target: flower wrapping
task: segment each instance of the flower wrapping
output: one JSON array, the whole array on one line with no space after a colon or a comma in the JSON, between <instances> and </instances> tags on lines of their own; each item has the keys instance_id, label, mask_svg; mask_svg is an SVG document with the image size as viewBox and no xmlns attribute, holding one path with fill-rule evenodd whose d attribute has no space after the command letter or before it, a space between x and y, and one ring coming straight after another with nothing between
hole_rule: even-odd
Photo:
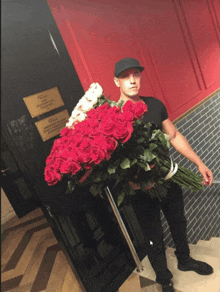
<instances>
[{"instance_id":1,"label":"flower wrapping","mask_svg":"<svg viewBox=\"0 0 220 292\"><path fill-rule=\"evenodd\" d=\"M60 134L60 138L55 140L50 155L46 158L45 179L49 185L54 185L61 180L63 176L68 176L70 182L69 186L78 184L83 186L87 185L93 195L100 194L102 197L103 188L110 184L117 198L118 206L123 200L126 194L135 195L135 189L141 189L148 195L160 198L165 195L169 183L164 179L172 166L172 163L169 157L169 151L170 145L168 136L164 134L151 123L145 124L142 120L143 115L147 112L147 107L144 102L139 102L135 103L128 101L124 104L115 102L105 98L101 86L97 83L93 83L85 94L80 100L74 109L68 122ZM190 171L179 166L178 170L174 176L169 179L179 184L192 190L197 190L202 189L202 180L200 176Z\"/></svg>"}]
</instances>

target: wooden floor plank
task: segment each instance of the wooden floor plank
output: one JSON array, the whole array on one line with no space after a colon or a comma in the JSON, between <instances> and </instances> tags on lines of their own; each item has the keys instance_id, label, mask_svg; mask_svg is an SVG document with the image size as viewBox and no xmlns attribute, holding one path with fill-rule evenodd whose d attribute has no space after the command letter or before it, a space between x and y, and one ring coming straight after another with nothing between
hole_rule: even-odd
<instances>
[{"instance_id":1,"label":"wooden floor plank","mask_svg":"<svg viewBox=\"0 0 220 292\"><path fill-rule=\"evenodd\" d=\"M40 266L33 285L31 291L29 292L38 292L41 290L45 290L47 286L55 261L57 254L61 249L61 247L58 243L47 248L46 250Z\"/></svg>"},{"instance_id":2,"label":"wooden floor plank","mask_svg":"<svg viewBox=\"0 0 220 292\"><path fill-rule=\"evenodd\" d=\"M27 284L20 286L17 287L13 289L6 291L9 292L30 292L31 288L33 283L27 283Z\"/></svg>"},{"instance_id":3,"label":"wooden floor plank","mask_svg":"<svg viewBox=\"0 0 220 292\"><path fill-rule=\"evenodd\" d=\"M25 234L17 247L15 251L8 262L4 270L4 272L8 270L15 269L15 268L24 252L28 245L31 239L35 232L42 230L43 230L48 227L48 223L47 222L43 224L35 227L28 230L26 230Z\"/></svg>"},{"instance_id":4,"label":"wooden floor plank","mask_svg":"<svg viewBox=\"0 0 220 292\"><path fill-rule=\"evenodd\" d=\"M7 264L11 257L15 251L19 244L26 232L25 230L18 230L14 232L13 231L13 236L14 235L8 243L8 246L3 253L2 256L1 261L2 259L2 264Z\"/></svg>"},{"instance_id":5,"label":"wooden floor plank","mask_svg":"<svg viewBox=\"0 0 220 292\"><path fill-rule=\"evenodd\" d=\"M12 278L14 278L14 269L12 270L10 270L3 273L1 273L1 282L7 281L8 280ZM16 275L18 276L22 275L22 272L20 275Z\"/></svg>"},{"instance_id":6,"label":"wooden floor plank","mask_svg":"<svg viewBox=\"0 0 220 292\"><path fill-rule=\"evenodd\" d=\"M30 262L27 268L23 278L20 285L24 285L28 283L33 283L37 274L39 268L45 252L48 246L50 246L56 244L57 242L56 238L55 238L53 233L51 232L42 237L36 249L35 250Z\"/></svg>"},{"instance_id":7,"label":"wooden floor plank","mask_svg":"<svg viewBox=\"0 0 220 292\"><path fill-rule=\"evenodd\" d=\"M17 225L33 219L40 216L44 215L41 209L42 208L37 208L20 219L19 219L15 222L12 223L10 227L15 226Z\"/></svg>"},{"instance_id":8,"label":"wooden floor plank","mask_svg":"<svg viewBox=\"0 0 220 292\"><path fill-rule=\"evenodd\" d=\"M1 242L1 256L3 256L3 255L9 247L9 245L13 239L17 237L17 236L20 232L20 230L12 230L14 231L10 231L10 232L7 236L3 242Z\"/></svg>"},{"instance_id":9,"label":"wooden floor plank","mask_svg":"<svg viewBox=\"0 0 220 292\"><path fill-rule=\"evenodd\" d=\"M37 246L41 239L41 238L47 234L52 232L50 227L48 227L44 229L39 231L34 234L33 235L22 256L19 261L15 269L14 270L14 277L20 274L24 274L27 268Z\"/></svg>"},{"instance_id":10,"label":"wooden floor plank","mask_svg":"<svg viewBox=\"0 0 220 292\"><path fill-rule=\"evenodd\" d=\"M55 260L48 283L47 287L46 288L46 292L61 292L62 290L63 285L67 269L69 265L63 252L64 251L59 251Z\"/></svg>"},{"instance_id":11,"label":"wooden floor plank","mask_svg":"<svg viewBox=\"0 0 220 292\"><path fill-rule=\"evenodd\" d=\"M18 276L18 277L7 280L1 283L1 292L3 292L8 291L17 287L17 285L18 287L20 283L22 278L22 275Z\"/></svg>"},{"instance_id":12,"label":"wooden floor plank","mask_svg":"<svg viewBox=\"0 0 220 292\"><path fill-rule=\"evenodd\" d=\"M15 227L15 228L10 231L10 232L1 244L1 254L3 255L4 253L9 247L10 242L14 240L14 237L15 239L18 233L19 235L22 231L26 232L28 230L43 224L47 222L47 220L45 218L38 221L28 224L25 226L20 226L22 227L16 226Z\"/></svg>"}]
</instances>

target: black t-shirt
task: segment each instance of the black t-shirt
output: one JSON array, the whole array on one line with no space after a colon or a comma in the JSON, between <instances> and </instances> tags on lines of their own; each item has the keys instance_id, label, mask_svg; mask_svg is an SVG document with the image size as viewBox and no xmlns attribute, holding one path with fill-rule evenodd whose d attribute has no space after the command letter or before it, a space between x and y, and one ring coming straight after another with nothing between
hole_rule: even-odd
<instances>
[{"instance_id":1,"label":"black t-shirt","mask_svg":"<svg viewBox=\"0 0 220 292\"><path fill-rule=\"evenodd\" d=\"M168 118L168 114L165 106L159 99L152 97L144 97L140 96L140 98L144 101L147 106L148 110L146 114L144 115L143 120L143 121L147 123L150 122L154 123L157 127L159 129L161 129L162 125L162 122Z\"/></svg>"}]
</instances>

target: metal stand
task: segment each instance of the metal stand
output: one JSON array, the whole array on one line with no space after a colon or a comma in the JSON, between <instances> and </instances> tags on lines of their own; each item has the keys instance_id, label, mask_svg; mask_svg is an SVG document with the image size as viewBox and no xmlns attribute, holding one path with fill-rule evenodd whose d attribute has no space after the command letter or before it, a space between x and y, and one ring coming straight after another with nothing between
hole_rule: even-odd
<instances>
[{"instance_id":1,"label":"metal stand","mask_svg":"<svg viewBox=\"0 0 220 292\"><path fill-rule=\"evenodd\" d=\"M124 236L126 240L132 254L134 260L137 266L137 272L142 272L144 269L142 264L140 261L133 244L128 233L117 207L110 191L108 187L108 185L105 189L107 196L112 208L118 222Z\"/></svg>"}]
</instances>

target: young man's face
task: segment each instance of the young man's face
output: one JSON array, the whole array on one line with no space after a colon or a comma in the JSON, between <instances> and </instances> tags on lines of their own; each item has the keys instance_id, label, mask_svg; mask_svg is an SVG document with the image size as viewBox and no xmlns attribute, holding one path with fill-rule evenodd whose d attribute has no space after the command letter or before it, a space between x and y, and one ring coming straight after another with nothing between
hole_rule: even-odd
<instances>
[{"instance_id":1,"label":"young man's face","mask_svg":"<svg viewBox=\"0 0 220 292\"><path fill-rule=\"evenodd\" d=\"M121 98L126 97L132 98L133 97L137 97L139 93L141 81L141 75L140 70L136 69L132 68L134 69L129 69L122 72L119 76L114 78L114 83L115 81L116 86L120 88L121 96Z\"/></svg>"}]
</instances>

